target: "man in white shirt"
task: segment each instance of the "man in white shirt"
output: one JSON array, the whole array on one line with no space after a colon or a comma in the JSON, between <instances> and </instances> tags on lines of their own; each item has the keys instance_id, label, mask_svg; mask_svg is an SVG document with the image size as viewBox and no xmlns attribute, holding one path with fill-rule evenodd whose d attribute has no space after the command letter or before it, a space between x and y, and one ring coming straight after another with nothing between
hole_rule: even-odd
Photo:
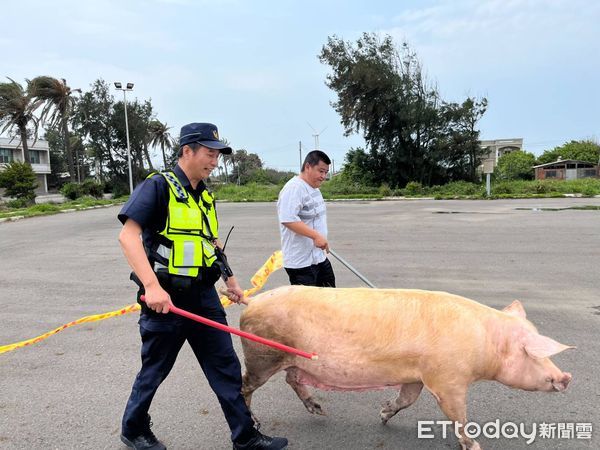
<instances>
[{"instance_id":1,"label":"man in white shirt","mask_svg":"<svg viewBox=\"0 0 600 450\"><path fill-rule=\"evenodd\" d=\"M306 155L300 174L287 182L279 194L277 205L284 267L292 285L304 285L326 287L335 287L335 277L331 264L325 255L329 250L327 234L326 206L319 188L329 172L330 159L323 151L313 150Z\"/></svg>"}]
</instances>

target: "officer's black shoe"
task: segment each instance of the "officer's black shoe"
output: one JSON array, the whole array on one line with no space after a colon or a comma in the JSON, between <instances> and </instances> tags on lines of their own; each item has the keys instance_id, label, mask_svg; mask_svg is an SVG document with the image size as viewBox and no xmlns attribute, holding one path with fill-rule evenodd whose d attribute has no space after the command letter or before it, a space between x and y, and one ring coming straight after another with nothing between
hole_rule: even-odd
<instances>
[{"instance_id":1,"label":"officer's black shoe","mask_svg":"<svg viewBox=\"0 0 600 450\"><path fill-rule=\"evenodd\" d=\"M282 450L287 448L288 441L286 438L278 437L270 437L263 434L256 430L255 432L255 436L246 443L245 444L233 443L233 450Z\"/></svg>"},{"instance_id":2,"label":"officer's black shoe","mask_svg":"<svg viewBox=\"0 0 600 450\"><path fill-rule=\"evenodd\" d=\"M166 450L166 446L156 438L156 436L149 429L148 431L134 438L128 438L121 434L120 439L126 446L135 450Z\"/></svg>"}]
</instances>

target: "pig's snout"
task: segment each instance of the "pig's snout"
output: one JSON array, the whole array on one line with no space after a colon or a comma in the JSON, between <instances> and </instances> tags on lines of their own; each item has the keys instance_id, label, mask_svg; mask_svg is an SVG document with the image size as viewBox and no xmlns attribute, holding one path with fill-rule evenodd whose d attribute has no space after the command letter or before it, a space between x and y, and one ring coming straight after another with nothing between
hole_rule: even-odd
<instances>
[{"instance_id":1,"label":"pig's snout","mask_svg":"<svg viewBox=\"0 0 600 450\"><path fill-rule=\"evenodd\" d=\"M560 392L566 390L572 378L572 374L566 372L562 374L562 376L558 379L552 379L551 384L552 382L553 389L558 392Z\"/></svg>"}]
</instances>

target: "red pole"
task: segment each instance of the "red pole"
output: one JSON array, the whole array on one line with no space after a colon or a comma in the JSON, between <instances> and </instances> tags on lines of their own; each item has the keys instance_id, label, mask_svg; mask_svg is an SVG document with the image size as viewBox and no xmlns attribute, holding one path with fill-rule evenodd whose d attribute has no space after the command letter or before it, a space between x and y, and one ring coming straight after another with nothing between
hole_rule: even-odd
<instances>
[{"instance_id":1,"label":"red pole","mask_svg":"<svg viewBox=\"0 0 600 450\"><path fill-rule=\"evenodd\" d=\"M171 306L168 311L195 321L250 340L269 346L282 351L313 360L317 360L319 356L315 353L309 353L280 343L243 331L237 329L186 311L175 306ZM145 302L145 296L142 295L140 299Z\"/></svg>"}]
</instances>

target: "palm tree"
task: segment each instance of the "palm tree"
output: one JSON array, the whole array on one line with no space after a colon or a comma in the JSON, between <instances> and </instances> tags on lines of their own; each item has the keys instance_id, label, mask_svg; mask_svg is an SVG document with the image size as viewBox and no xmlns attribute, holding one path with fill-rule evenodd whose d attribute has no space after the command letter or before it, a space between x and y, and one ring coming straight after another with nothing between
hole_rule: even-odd
<instances>
[{"instance_id":1,"label":"palm tree","mask_svg":"<svg viewBox=\"0 0 600 450\"><path fill-rule=\"evenodd\" d=\"M165 148L171 148L173 140L168 130L172 127L168 127L166 123L162 123L158 120L153 120L148 124L148 129L149 141L150 145L154 147L159 146L161 149L163 160L163 168L166 169L167 167L167 160L165 152Z\"/></svg>"},{"instance_id":2,"label":"palm tree","mask_svg":"<svg viewBox=\"0 0 600 450\"><path fill-rule=\"evenodd\" d=\"M45 102L40 118L52 125L60 125L62 135L64 144L71 181L75 181L75 173L74 160L72 152L68 127L68 121L73 109L75 101L71 94L82 91L79 89L71 89L67 84L65 79L60 80L49 76L39 76L30 81L28 88L30 95L40 102Z\"/></svg>"},{"instance_id":3,"label":"palm tree","mask_svg":"<svg viewBox=\"0 0 600 450\"><path fill-rule=\"evenodd\" d=\"M38 105L34 102L32 98L21 85L10 78L10 82L0 83L0 133L17 128L20 137L24 160L24 163L30 164L29 150L27 141L28 135L28 125L33 124L33 134L34 140L37 135L38 123L38 119L33 113Z\"/></svg>"},{"instance_id":4,"label":"palm tree","mask_svg":"<svg viewBox=\"0 0 600 450\"><path fill-rule=\"evenodd\" d=\"M222 160L225 176L225 184L227 184L229 180L228 172L227 168L228 164L232 166L232 170L233 172L234 164L233 153L231 154L223 154L222 156ZM224 144L229 146L230 144L228 140L226 138L222 138L221 140Z\"/></svg>"}]
</instances>

